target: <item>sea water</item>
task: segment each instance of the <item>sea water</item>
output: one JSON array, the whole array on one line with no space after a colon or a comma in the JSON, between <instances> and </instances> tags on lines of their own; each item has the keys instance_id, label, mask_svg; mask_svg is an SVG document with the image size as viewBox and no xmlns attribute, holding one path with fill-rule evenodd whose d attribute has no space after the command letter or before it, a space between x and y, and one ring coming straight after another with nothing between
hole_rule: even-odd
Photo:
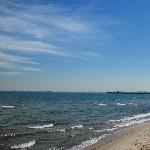
<instances>
[{"instance_id":1,"label":"sea water","mask_svg":"<svg viewBox=\"0 0 150 150\"><path fill-rule=\"evenodd\" d=\"M133 125L138 124L145 122L150 121L150 94L138 94L104 93L89 93L45 92L17 92L0 92L0 148L5 150L6 149L16 149L47 150L58 150L62 149L73 150L78 150L82 149L99 141L102 139L115 133L126 127Z\"/></svg>"}]
</instances>

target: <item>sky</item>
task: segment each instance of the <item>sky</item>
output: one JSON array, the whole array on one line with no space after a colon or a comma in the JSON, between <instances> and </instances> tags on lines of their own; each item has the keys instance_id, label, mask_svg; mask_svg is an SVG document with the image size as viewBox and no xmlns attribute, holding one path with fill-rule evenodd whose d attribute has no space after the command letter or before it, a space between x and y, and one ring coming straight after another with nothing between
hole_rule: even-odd
<instances>
[{"instance_id":1,"label":"sky","mask_svg":"<svg viewBox=\"0 0 150 150\"><path fill-rule=\"evenodd\" d=\"M0 90L9 90L42 91L94 91L98 92L105 91L114 91L118 90L123 91L150 91L150 12L149 8L150 4L150 0L31 0L0 0Z\"/></svg>"}]
</instances>

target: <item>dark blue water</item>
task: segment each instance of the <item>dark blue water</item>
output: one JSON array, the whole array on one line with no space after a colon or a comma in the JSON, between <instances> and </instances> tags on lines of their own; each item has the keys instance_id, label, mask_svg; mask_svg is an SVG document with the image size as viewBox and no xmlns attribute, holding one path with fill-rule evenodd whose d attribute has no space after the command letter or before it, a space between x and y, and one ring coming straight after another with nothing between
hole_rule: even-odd
<instances>
[{"instance_id":1,"label":"dark blue water","mask_svg":"<svg viewBox=\"0 0 150 150\"><path fill-rule=\"evenodd\" d=\"M98 141L107 136L116 132L121 129L128 126L145 122L150 120L150 94L125 94L103 93L66 93L44 92L0 92L0 145L4 148L8 147L12 149L24 149L41 150L45 150L68 149L77 150L81 149Z\"/></svg>"}]
</instances>

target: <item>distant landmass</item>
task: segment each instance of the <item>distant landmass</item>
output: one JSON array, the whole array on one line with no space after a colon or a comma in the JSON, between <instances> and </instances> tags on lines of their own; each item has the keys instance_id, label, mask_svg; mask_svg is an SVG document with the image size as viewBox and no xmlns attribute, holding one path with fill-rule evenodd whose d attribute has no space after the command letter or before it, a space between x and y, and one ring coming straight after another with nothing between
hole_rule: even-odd
<instances>
[{"instance_id":1,"label":"distant landmass","mask_svg":"<svg viewBox=\"0 0 150 150\"><path fill-rule=\"evenodd\" d=\"M113 92L105 92L108 93L121 94L150 94L150 92L146 91L142 91L132 92L125 92L119 91L115 91Z\"/></svg>"}]
</instances>

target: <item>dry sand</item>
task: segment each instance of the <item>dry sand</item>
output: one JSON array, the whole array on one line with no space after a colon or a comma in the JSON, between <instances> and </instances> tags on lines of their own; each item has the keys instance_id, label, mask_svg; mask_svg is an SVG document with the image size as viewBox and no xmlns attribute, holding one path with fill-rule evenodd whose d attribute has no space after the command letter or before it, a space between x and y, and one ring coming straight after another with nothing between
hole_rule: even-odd
<instances>
[{"instance_id":1,"label":"dry sand","mask_svg":"<svg viewBox=\"0 0 150 150\"><path fill-rule=\"evenodd\" d=\"M112 137L109 139L105 140L102 142L94 145L87 148L85 149L88 150L150 150L150 123L146 123L141 125L140 125L128 128L129 129L124 129L124 130L116 134Z\"/></svg>"}]
</instances>

